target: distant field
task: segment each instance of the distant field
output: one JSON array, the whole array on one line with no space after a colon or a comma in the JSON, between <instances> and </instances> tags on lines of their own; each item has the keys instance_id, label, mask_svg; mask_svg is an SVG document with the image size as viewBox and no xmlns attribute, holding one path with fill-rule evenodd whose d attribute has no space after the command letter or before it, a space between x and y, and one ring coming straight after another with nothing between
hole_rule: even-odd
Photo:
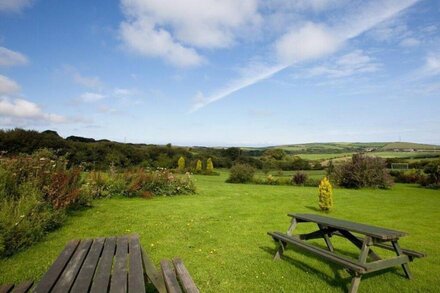
<instances>
[{"instance_id":1,"label":"distant field","mask_svg":"<svg viewBox=\"0 0 440 293\"><path fill-rule=\"evenodd\" d=\"M440 151L420 152L401 152L385 151L383 152L375 152L367 153L367 155L380 157L383 158L400 158L417 159L435 157L440 157ZM342 158L346 157L350 157L355 153L351 152L341 153L317 154L298 154L298 156L304 159L311 160L325 160Z\"/></svg>"}]
</instances>

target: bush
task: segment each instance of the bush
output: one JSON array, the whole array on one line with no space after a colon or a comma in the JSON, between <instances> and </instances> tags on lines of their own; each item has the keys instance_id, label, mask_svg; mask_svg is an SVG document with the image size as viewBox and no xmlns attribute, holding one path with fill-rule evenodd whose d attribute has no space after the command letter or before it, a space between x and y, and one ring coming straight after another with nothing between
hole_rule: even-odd
<instances>
[{"instance_id":1,"label":"bush","mask_svg":"<svg viewBox=\"0 0 440 293\"><path fill-rule=\"evenodd\" d=\"M295 185L304 185L306 182L308 178L308 175L306 173L302 172L298 172L294 174L292 178L292 183Z\"/></svg>"},{"instance_id":2,"label":"bush","mask_svg":"<svg viewBox=\"0 0 440 293\"><path fill-rule=\"evenodd\" d=\"M201 160L197 160L196 165L195 172L197 173L201 173L202 169L202 162Z\"/></svg>"},{"instance_id":3,"label":"bush","mask_svg":"<svg viewBox=\"0 0 440 293\"><path fill-rule=\"evenodd\" d=\"M184 157L180 157L178 160L178 167L179 171L183 172L185 169L185 159Z\"/></svg>"},{"instance_id":4,"label":"bush","mask_svg":"<svg viewBox=\"0 0 440 293\"><path fill-rule=\"evenodd\" d=\"M327 177L324 177L320 183L318 188L319 192L319 206L321 210L326 211L328 212L333 206L333 193L332 186L330 182Z\"/></svg>"},{"instance_id":5,"label":"bush","mask_svg":"<svg viewBox=\"0 0 440 293\"><path fill-rule=\"evenodd\" d=\"M390 188L393 184L392 178L386 168L385 160L377 157L371 157L361 154L354 154L351 161L335 167L334 171L331 175L335 180L339 186L350 188L362 188L366 187L385 188Z\"/></svg>"},{"instance_id":6,"label":"bush","mask_svg":"<svg viewBox=\"0 0 440 293\"><path fill-rule=\"evenodd\" d=\"M409 171L390 171L390 175L394 177L395 182L402 183L416 183L421 184L423 185L426 181L427 183L427 176L420 170L411 170Z\"/></svg>"},{"instance_id":7,"label":"bush","mask_svg":"<svg viewBox=\"0 0 440 293\"><path fill-rule=\"evenodd\" d=\"M435 188L440 188L440 159L436 161L431 162L425 166L424 171L428 176L427 180L426 181L423 185L428 187Z\"/></svg>"},{"instance_id":8,"label":"bush","mask_svg":"<svg viewBox=\"0 0 440 293\"><path fill-rule=\"evenodd\" d=\"M245 183L250 182L252 181L255 174L255 168L247 164L237 164L233 166L232 166L230 170L230 174L229 177L226 182L231 183Z\"/></svg>"},{"instance_id":9,"label":"bush","mask_svg":"<svg viewBox=\"0 0 440 293\"><path fill-rule=\"evenodd\" d=\"M9 256L23 248L28 246L42 238L46 233L55 229L63 223L67 209L76 208L88 205L90 200L81 193L80 186L80 169L66 169L66 160L55 156L50 151L44 150L31 155L22 155L11 159L1 160L0 165L0 256Z\"/></svg>"},{"instance_id":10,"label":"bush","mask_svg":"<svg viewBox=\"0 0 440 293\"><path fill-rule=\"evenodd\" d=\"M211 158L208 158L206 164L206 173L208 173L209 174L214 172L214 166Z\"/></svg>"}]
</instances>

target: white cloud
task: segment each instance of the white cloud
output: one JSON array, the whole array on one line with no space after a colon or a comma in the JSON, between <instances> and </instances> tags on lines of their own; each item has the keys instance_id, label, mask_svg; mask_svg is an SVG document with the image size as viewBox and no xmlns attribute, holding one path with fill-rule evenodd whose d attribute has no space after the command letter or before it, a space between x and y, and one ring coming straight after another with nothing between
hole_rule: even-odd
<instances>
[{"instance_id":1,"label":"white cloud","mask_svg":"<svg viewBox=\"0 0 440 293\"><path fill-rule=\"evenodd\" d=\"M312 23L307 23L299 29L293 29L284 35L276 42L275 46L277 55L281 62L282 63L293 64L302 61L321 57L333 53L341 46L342 40L328 29L325 25Z\"/></svg>"},{"instance_id":2,"label":"white cloud","mask_svg":"<svg viewBox=\"0 0 440 293\"><path fill-rule=\"evenodd\" d=\"M22 54L18 52L13 51L4 47L0 47L0 66L6 67L18 65L23 65L27 63L28 61L26 57Z\"/></svg>"},{"instance_id":3,"label":"white cloud","mask_svg":"<svg viewBox=\"0 0 440 293\"><path fill-rule=\"evenodd\" d=\"M133 51L148 57L159 57L174 65L181 66L192 66L201 64L204 59L195 49L199 48L223 48L232 46L236 40L238 31L257 25L261 19L258 13L258 0L225 0L221 1L213 0L182 0L178 1L166 0L120 0L126 20L120 25L120 35L126 46Z\"/></svg>"},{"instance_id":4,"label":"white cloud","mask_svg":"<svg viewBox=\"0 0 440 293\"><path fill-rule=\"evenodd\" d=\"M429 75L435 75L440 74L440 54L431 53L426 57L426 61L424 67L424 72Z\"/></svg>"},{"instance_id":5,"label":"white cloud","mask_svg":"<svg viewBox=\"0 0 440 293\"><path fill-rule=\"evenodd\" d=\"M3 75L0 75L0 95L9 95L18 93L20 90L20 86L13 80Z\"/></svg>"},{"instance_id":6,"label":"white cloud","mask_svg":"<svg viewBox=\"0 0 440 293\"><path fill-rule=\"evenodd\" d=\"M306 11L311 10L316 12L320 12L326 10L334 8L339 7L346 4L350 0L297 0L293 1L277 0L273 0L267 1L261 4L265 5L271 9L282 10L287 11L285 10L292 11Z\"/></svg>"},{"instance_id":7,"label":"white cloud","mask_svg":"<svg viewBox=\"0 0 440 293\"><path fill-rule=\"evenodd\" d=\"M82 102L91 103L96 102L102 100L106 98L106 96L98 93L87 92L82 94L76 99Z\"/></svg>"},{"instance_id":8,"label":"white cloud","mask_svg":"<svg viewBox=\"0 0 440 293\"><path fill-rule=\"evenodd\" d=\"M417 39L412 37L409 37L404 39L399 43L400 46L405 47L415 47L421 44L420 40Z\"/></svg>"},{"instance_id":9,"label":"white cloud","mask_svg":"<svg viewBox=\"0 0 440 293\"><path fill-rule=\"evenodd\" d=\"M369 73L378 71L380 67L380 64L376 62L370 57L361 50L356 50L352 52L347 54L340 57L333 63L314 67L308 70L308 76L314 76L325 75L329 77L336 78L344 77L349 76L356 74L363 73Z\"/></svg>"},{"instance_id":10,"label":"white cloud","mask_svg":"<svg viewBox=\"0 0 440 293\"><path fill-rule=\"evenodd\" d=\"M64 66L64 70L67 74L71 76L72 79L75 83L84 87L96 89L103 87L103 83L102 82L98 76L86 76L81 74L75 67L69 65L65 65L67 66Z\"/></svg>"},{"instance_id":11,"label":"white cloud","mask_svg":"<svg viewBox=\"0 0 440 293\"><path fill-rule=\"evenodd\" d=\"M266 67L263 71L250 76L247 75L231 82L222 89L213 94L206 97L200 91L198 94L198 101L194 103L191 112L195 111L215 101L217 101L235 92L268 78L290 66L299 62L317 59L335 52L344 45L344 43L370 30L379 24L394 17L400 13L405 9L415 4L419 0L392 0L382 1L376 0L360 5L356 5L352 8L347 10L346 15L339 16L336 23L324 24L320 24L308 22L302 25L291 28L282 36L278 40L275 45L275 51L280 64Z\"/></svg>"},{"instance_id":12,"label":"white cloud","mask_svg":"<svg viewBox=\"0 0 440 293\"><path fill-rule=\"evenodd\" d=\"M0 3L0 12L15 12L15 13L19 12L28 7L31 6L34 1L35 0L1 0Z\"/></svg>"},{"instance_id":13,"label":"white cloud","mask_svg":"<svg viewBox=\"0 0 440 293\"><path fill-rule=\"evenodd\" d=\"M118 97L126 97L135 95L137 91L133 89L120 88L116 88L113 90L113 94Z\"/></svg>"},{"instance_id":14,"label":"white cloud","mask_svg":"<svg viewBox=\"0 0 440 293\"><path fill-rule=\"evenodd\" d=\"M60 115L48 113L43 112L41 108L36 104L27 100L23 99L12 99L8 97L4 96L0 98L0 114L3 116L8 117L13 119L40 120L48 122L59 123L63 123L67 121L66 118Z\"/></svg>"}]
</instances>

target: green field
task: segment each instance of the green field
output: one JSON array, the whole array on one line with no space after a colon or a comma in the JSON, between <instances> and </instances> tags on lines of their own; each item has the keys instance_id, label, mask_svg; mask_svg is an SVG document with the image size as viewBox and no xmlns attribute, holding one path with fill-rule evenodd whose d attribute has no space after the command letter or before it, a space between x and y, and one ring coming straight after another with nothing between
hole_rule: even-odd
<instances>
[{"instance_id":1,"label":"green field","mask_svg":"<svg viewBox=\"0 0 440 293\"><path fill-rule=\"evenodd\" d=\"M223 183L227 174L222 172L220 176L197 176L198 195L171 197L158 197L150 200L117 197L95 201L93 208L72 214L62 228L46 236L44 240L8 259L0 260L0 283L40 278L63 248L69 239L138 233L144 246L157 265L161 259L181 256L202 292L342 292L349 285L350 277L345 271L339 269L342 279L334 279L334 266L325 263L309 254L294 250L288 250L283 261L272 261L275 246L272 240L266 235L267 231L286 230L289 223L288 212L317 213L317 188L285 186L237 185ZM401 268L392 269L383 274L376 274L363 278L359 292L438 292L440 264L439 244L440 210L439 205L440 191L422 189L412 185L397 185L390 190L356 190L334 189L335 207L330 216L383 226L408 232L410 236L402 238L401 246L425 252L429 256L409 264L415 278L410 281L404 278ZM333 243L341 250L351 253L358 251L350 244L336 238ZM299 226L300 232L311 231L315 227L304 225Z\"/></svg>"}]
</instances>

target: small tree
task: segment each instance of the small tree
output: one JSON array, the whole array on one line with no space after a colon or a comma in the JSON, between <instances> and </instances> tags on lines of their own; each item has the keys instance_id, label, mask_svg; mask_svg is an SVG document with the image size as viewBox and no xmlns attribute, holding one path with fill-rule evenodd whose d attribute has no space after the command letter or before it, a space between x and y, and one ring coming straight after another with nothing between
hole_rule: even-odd
<instances>
[{"instance_id":1,"label":"small tree","mask_svg":"<svg viewBox=\"0 0 440 293\"><path fill-rule=\"evenodd\" d=\"M206 164L206 169L207 173L211 173L215 170L214 169L213 163L211 158L208 158Z\"/></svg>"},{"instance_id":2,"label":"small tree","mask_svg":"<svg viewBox=\"0 0 440 293\"><path fill-rule=\"evenodd\" d=\"M178 160L178 168L180 171L184 171L185 167L185 159L184 157L180 157Z\"/></svg>"},{"instance_id":3,"label":"small tree","mask_svg":"<svg viewBox=\"0 0 440 293\"><path fill-rule=\"evenodd\" d=\"M202 170L202 162L201 160L197 160L196 165L196 173L200 173Z\"/></svg>"},{"instance_id":4,"label":"small tree","mask_svg":"<svg viewBox=\"0 0 440 293\"><path fill-rule=\"evenodd\" d=\"M332 208L333 204L333 194L332 186L330 182L327 177L324 177L321 181L319 185L319 206L322 211L326 211L327 212Z\"/></svg>"}]
</instances>

